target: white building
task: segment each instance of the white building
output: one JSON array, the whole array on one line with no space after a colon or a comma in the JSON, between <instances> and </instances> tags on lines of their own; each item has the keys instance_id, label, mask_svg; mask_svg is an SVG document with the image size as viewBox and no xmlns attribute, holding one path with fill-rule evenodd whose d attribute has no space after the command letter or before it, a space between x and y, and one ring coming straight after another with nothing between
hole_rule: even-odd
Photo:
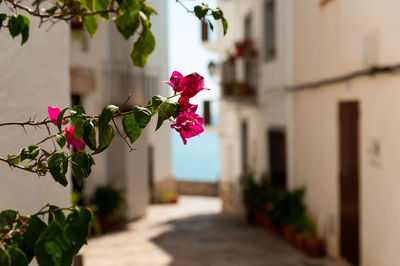
<instances>
[{"instance_id":1,"label":"white building","mask_svg":"<svg viewBox=\"0 0 400 266\"><path fill-rule=\"evenodd\" d=\"M157 41L156 49L150 57L147 65L143 70L133 66L129 57L132 47L132 41L126 41L119 33L113 23L99 23L99 28L95 37L91 40L86 32L81 30L72 30L71 47L71 93L79 96L87 112L94 113L101 113L102 108L108 103L127 108L137 105L143 105L154 95L160 94L167 97L169 91L164 88L162 81L168 79L168 48L167 43L168 30L166 2L155 1L148 3L160 13L152 18L152 30ZM170 128L166 125L154 133L156 117L154 117L137 142L133 144L134 151L130 152L125 142L119 136L115 137L108 150L96 156L96 166L92 174L85 182L85 192L90 195L97 185L110 184L124 192L128 209L126 214L128 219L136 218L144 214L152 192L155 200L160 201L165 190L169 193L175 193L175 181L172 171L170 140Z\"/></svg>"},{"instance_id":2,"label":"white building","mask_svg":"<svg viewBox=\"0 0 400 266\"><path fill-rule=\"evenodd\" d=\"M12 40L7 29L2 29L0 33L2 40L0 44L1 49L0 84L2 99L0 122L25 121L30 118L43 119L47 116L47 105L56 106L61 109L67 106L81 104L85 107L87 113L99 115L106 104L114 104L123 106L130 93L133 93L127 106L142 105L155 94L167 94L158 89L162 86L161 81L168 79L168 58L167 37L168 27L165 1L148 2L160 13L152 18L152 28L158 44L149 61L148 66L144 69L134 68L129 58L132 43L124 40L117 31L114 24L99 22L98 34L92 39L82 30L71 30L67 23L57 23L49 32L36 26L40 23L35 19L31 19L30 40L21 48L18 40ZM123 191L127 204L126 219L133 219L144 215L150 199L151 189L155 197L160 197L166 185L158 185L165 182L174 189L174 177L171 169L170 148L170 129L167 125L154 133L156 123L152 122L133 146L137 150L130 153L122 139L116 136L108 150L94 157L96 162L91 174L84 183L84 191L89 197L98 185L111 184ZM17 209L23 214L33 213L49 202L56 205L65 206L70 205L70 195L72 188L72 179L67 189L55 183L50 175L38 179L35 175L16 169L10 170L7 164L0 165L3 179L0 188L0 209ZM2 151L0 156L5 157L9 154L16 154L23 147L39 141L47 135L47 129L37 130L28 127L26 135L21 127L1 127L2 134L0 140Z\"/></svg>"},{"instance_id":3,"label":"white building","mask_svg":"<svg viewBox=\"0 0 400 266\"><path fill-rule=\"evenodd\" d=\"M292 37L292 26L290 22L291 10L291 1L268 1L254 0L252 1L220 1L220 5L229 22L229 28L227 36L221 38L220 53L223 62L222 69L221 134L221 188L225 211L237 213L241 211L241 202L239 182L239 175L252 170L258 174L269 172L284 186L291 185L292 158L286 155L292 154L292 96L286 92L285 88L291 83L292 74L291 69L292 59L290 42Z\"/></svg>"},{"instance_id":4,"label":"white building","mask_svg":"<svg viewBox=\"0 0 400 266\"><path fill-rule=\"evenodd\" d=\"M327 254L341 261L347 261L354 265L373 266L396 265L400 259L398 249L400 232L397 225L400 221L400 199L398 195L400 164L398 159L399 141L398 135L400 111L398 103L400 82L398 75L400 57L399 18L396 12L400 7L400 2L393 0L378 1L310 0L297 1L285 0L256 0L252 1L221 1L221 5L230 23L231 31L223 42L222 54L237 41L250 36L258 52L257 61L256 96L252 103L238 92L240 97L236 97L234 86L229 87L221 108L223 128L222 145L224 194L225 211L240 212L240 201L238 177L246 168L260 172L275 172L270 155L284 159L285 172L287 188L306 186L305 202L309 212L316 221L319 235L326 239ZM240 82L246 79L246 58L239 58L223 68L223 79L230 81L234 76ZM274 138L275 145L267 142Z\"/></svg>"},{"instance_id":5,"label":"white building","mask_svg":"<svg viewBox=\"0 0 400 266\"><path fill-rule=\"evenodd\" d=\"M40 120L47 117L47 105L62 106L68 106L70 102L69 85L69 26L62 23L56 24L50 32L37 28L38 20L32 19L31 35L29 40L24 46L20 47L20 36L13 40L10 36L7 27L0 30L0 59L2 63L0 67L0 98L2 103L0 107L0 122L25 122L30 118ZM12 169L3 162L0 166L1 175L0 198L0 210L11 209L19 210L21 214L26 215L34 213L49 202L59 206L69 206L71 186L65 188L54 181L50 175L39 178L34 174L17 169ZM48 133L45 127L38 129L26 127L27 135L22 127L0 127L1 135L0 139L1 157L6 158L8 154L18 154L21 148L34 144L46 137ZM51 142L45 143L42 147L53 148Z\"/></svg>"}]
</instances>

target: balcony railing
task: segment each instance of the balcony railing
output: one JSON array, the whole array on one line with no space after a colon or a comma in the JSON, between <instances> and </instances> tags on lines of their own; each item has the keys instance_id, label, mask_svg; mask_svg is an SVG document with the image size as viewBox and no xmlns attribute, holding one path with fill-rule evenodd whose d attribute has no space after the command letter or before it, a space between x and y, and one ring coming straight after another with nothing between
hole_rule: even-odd
<instances>
[{"instance_id":1,"label":"balcony railing","mask_svg":"<svg viewBox=\"0 0 400 266\"><path fill-rule=\"evenodd\" d=\"M232 57L222 64L222 83L223 97L227 100L231 100L239 102L253 102L256 100L257 92L257 61L255 57L245 55L241 56Z\"/></svg>"},{"instance_id":2,"label":"balcony railing","mask_svg":"<svg viewBox=\"0 0 400 266\"><path fill-rule=\"evenodd\" d=\"M156 75L150 75L142 70L135 72L132 69L131 65L124 64L117 62L105 64L103 71L104 74L103 79L105 86L103 97L105 104L114 104L118 106L122 106L129 108L135 105L143 105L152 95L157 93L160 83Z\"/></svg>"}]
</instances>

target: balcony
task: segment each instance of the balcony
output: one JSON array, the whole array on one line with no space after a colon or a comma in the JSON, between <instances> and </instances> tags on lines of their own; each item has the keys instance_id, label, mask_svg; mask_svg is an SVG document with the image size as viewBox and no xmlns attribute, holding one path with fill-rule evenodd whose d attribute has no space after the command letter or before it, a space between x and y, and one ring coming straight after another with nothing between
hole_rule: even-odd
<instances>
[{"instance_id":1,"label":"balcony","mask_svg":"<svg viewBox=\"0 0 400 266\"><path fill-rule=\"evenodd\" d=\"M255 103L257 99L257 74L258 70L257 57L257 53L253 47L251 41L245 39L245 41L236 43L236 54L229 57L226 61L222 63L222 82L221 80L222 93L224 100L237 102L240 103Z\"/></svg>"},{"instance_id":2,"label":"balcony","mask_svg":"<svg viewBox=\"0 0 400 266\"><path fill-rule=\"evenodd\" d=\"M142 105L146 103L146 101L150 99L153 94L157 94L160 82L157 75L152 75L144 71L145 70L134 71L130 64L124 64L120 62L111 62L104 65L103 74L103 82L105 85L106 90L104 91L103 98L106 102L105 104L114 104L128 109L135 105Z\"/></svg>"}]
</instances>

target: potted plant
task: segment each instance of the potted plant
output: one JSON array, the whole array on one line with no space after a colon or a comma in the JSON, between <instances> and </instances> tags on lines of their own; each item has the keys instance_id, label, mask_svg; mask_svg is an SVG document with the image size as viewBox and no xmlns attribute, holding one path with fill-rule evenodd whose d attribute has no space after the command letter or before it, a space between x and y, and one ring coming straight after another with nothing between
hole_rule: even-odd
<instances>
[{"instance_id":1,"label":"potted plant","mask_svg":"<svg viewBox=\"0 0 400 266\"><path fill-rule=\"evenodd\" d=\"M114 225L121 223L123 219L123 215L121 212L121 207L123 206L124 202L122 194L120 191L109 185L97 187L94 193L90 199L90 204L94 206L95 213L97 216L98 221L103 232L107 231L113 228Z\"/></svg>"},{"instance_id":2,"label":"potted plant","mask_svg":"<svg viewBox=\"0 0 400 266\"><path fill-rule=\"evenodd\" d=\"M324 251L324 242L322 238L317 237L316 230L316 226L315 222L310 218L312 217L308 217L308 225L303 232L304 240L304 251L308 256L313 257L319 257L323 255Z\"/></svg>"}]
</instances>

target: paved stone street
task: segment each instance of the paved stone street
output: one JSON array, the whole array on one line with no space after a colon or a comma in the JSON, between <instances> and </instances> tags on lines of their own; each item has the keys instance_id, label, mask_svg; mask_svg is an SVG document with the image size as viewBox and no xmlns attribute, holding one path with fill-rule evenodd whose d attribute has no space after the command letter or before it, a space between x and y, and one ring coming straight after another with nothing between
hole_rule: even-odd
<instances>
[{"instance_id":1,"label":"paved stone street","mask_svg":"<svg viewBox=\"0 0 400 266\"><path fill-rule=\"evenodd\" d=\"M83 249L84 266L133 266L217 266L337 266L332 262L317 260L310 260L297 251L280 238L265 231L260 228L249 226L245 222L233 217L220 214L221 204L219 198L205 197L190 197L180 196L178 204L158 205L152 205L148 210L148 214L145 218L129 224L127 230L108 234L104 236L91 239L88 246Z\"/></svg>"}]
</instances>

